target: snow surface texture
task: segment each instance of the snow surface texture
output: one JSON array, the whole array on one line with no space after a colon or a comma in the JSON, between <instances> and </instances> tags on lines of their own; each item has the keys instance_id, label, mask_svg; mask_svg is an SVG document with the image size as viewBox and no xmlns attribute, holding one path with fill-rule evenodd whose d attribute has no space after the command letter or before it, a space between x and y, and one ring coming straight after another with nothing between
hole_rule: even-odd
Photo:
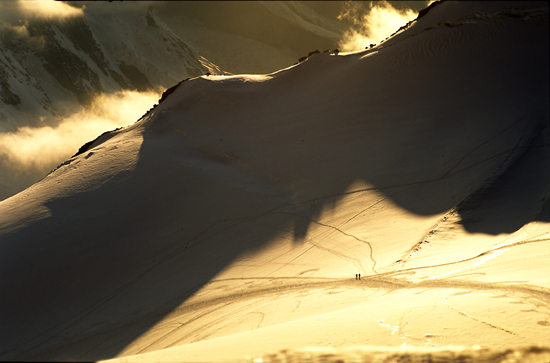
<instances>
[{"instance_id":1,"label":"snow surface texture","mask_svg":"<svg viewBox=\"0 0 550 363\"><path fill-rule=\"evenodd\" d=\"M266 75L204 76L182 82L165 100L133 125L102 136L38 183L0 203L1 338L0 360L98 360L118 357L113 361L232 361L295 351L311 346L354 347L358 346L429 347L478 345L498 352L517 347L516 352L544 358L548 348L520 348L550 341L550 207L549 42L548 4L539 2L447 2L437 5L410 26L373 49L347 54L320 53L297 65Z\"/></svg>"}]
</instances>

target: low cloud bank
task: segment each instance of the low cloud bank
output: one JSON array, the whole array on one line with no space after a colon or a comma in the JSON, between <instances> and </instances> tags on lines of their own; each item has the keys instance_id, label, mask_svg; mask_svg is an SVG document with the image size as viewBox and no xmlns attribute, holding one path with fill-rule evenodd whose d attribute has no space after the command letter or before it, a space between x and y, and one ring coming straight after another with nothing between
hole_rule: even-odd
<instances>
[{"instance_id":1,"label":"low cloud bank","mask_svg":"<svg viewBox=\"0 0 550 363\"><path fill-rule=\"evenodd\" d=\"M153 92L122 91L111 95L101 95L94 99L91 106L63 119L57 126L46 126L37 128L29 127L21 127L16 132L0 134L0 167L6 168L19 173L33 173L37 172L46 173L72 155L85 143L95 138L103 132L132 124L158 101L159 93Z\"/></svg>"},{"instance_id":2,"label":"low cloud bank","mask_svg":"<svg viewBox=\"0 0 550 363\"><path fill-rule=\"evenodd\" d=\"M338 17L340 20L345 19L353 23L352 28L345 32L343 38L339 43L339 49L345 52L359 50L363 49L371 44L377 44L392 34L402 26L417 17L418 13L411 9L397 10L392 5L385 1L375 2L371 2L367 11L359 4L350 0L345 5L344 9Z\"/></svg>"}]
</instances>

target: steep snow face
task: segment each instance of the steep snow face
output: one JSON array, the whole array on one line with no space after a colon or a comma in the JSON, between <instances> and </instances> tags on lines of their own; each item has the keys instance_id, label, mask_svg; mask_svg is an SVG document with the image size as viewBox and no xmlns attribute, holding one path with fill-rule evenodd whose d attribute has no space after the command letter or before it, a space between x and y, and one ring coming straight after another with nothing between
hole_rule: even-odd
<instances>
[{"instance_id":1,"label":"steep snow face","mask_svg":"<svg viewBox=\"0 0 550 363\"><path fill-rule=\"evenodd\" d=\"M152 352L127 360L156 360L173 355L191 361L233 360L248 354L312 345L476 345L498 347L547 342L549 288L547 254L549 235L550 160L548 4L500 3L482 11L476 3L461 2L458 21L452 14L456 4L444 2L377 48L348 54L320 53L297 65L266 75L204 76L181 82L162 102L130 127L103 135L40 182L0 204L0 256L2 331L0 359L94 360Z\"/></svg>"}]
</instances>

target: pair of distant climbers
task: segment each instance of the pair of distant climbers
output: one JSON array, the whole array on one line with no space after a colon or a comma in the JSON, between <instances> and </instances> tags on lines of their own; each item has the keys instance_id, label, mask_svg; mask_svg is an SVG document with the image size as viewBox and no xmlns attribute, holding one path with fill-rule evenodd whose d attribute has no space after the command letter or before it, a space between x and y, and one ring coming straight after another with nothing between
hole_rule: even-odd
<instances>
[{"instance_id":1,"label":"pair of distant climbers","mask_svg":"<svg viewBox=\"0 0 550 363\"><path fill-rule=\"evenodd\" d=\"M356 280L360 280L361 278L361 274L356 274Z\"/></svg>"}]
</instances>

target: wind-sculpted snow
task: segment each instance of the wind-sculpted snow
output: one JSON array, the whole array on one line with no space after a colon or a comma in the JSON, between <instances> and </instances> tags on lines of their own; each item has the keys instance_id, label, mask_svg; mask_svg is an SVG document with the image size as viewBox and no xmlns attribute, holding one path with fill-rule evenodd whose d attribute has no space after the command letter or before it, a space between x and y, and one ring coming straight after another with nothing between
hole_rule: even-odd
<instances>
[{"instance_id":1,"label":"wind-sculpted snow","mask_svg":"<svg viewBox=\"0 0 550 363\"><path fill-rule=\"evenodd\" d=\"M547 343L550 332L548 249L549 240L550 130L548 119L548 15L541 10L533 18L498 16L454 26L433 26L454 18L444 17L454 5L445 2L380 46L351 54L318 53L297 65L268 75L205 76L189 79L167 92L160 103L133 125L100 137L33 187L0 203L1 271L2 318L1 359L92 360L122 357L120 361L227 361L310 346L478 346L498 349ZM514 3L500 3L492 13L508 9ZM467 15L469 3L462 3L460 17Z\"/></svg>"}]
</instances>

